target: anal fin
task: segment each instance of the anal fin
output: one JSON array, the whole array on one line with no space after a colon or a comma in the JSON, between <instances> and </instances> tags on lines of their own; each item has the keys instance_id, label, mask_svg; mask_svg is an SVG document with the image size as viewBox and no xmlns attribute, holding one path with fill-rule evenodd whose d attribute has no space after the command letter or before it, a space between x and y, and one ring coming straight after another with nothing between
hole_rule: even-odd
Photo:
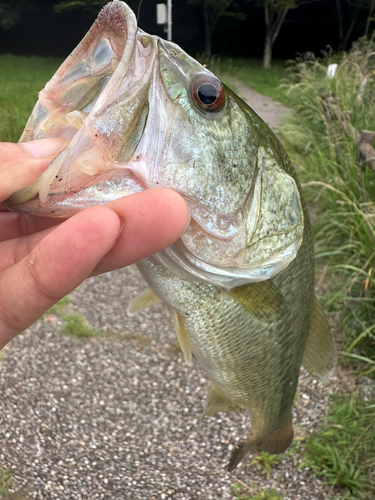
<instances>
[{"instance_id":1,"label":"anal fin","mask_svg":"<svg viewBox=\"0 0 375 500\"><path fill-rule=\"evenodd\" d=\"M323 310L314 296L313 302L310 328L305 347L302 364L309 373L323 382L327 382L332 374L336 365L337 359L337 352L334 339L330 331L328 323Z\"/></svg>"},{"instance_id":2,"label":"anal fin","mask_svg":"<svg viewBox=\"0 0 375 500\"><path fill-rule=\"evenodd\" d=\"M227 292L230 296L255 317L263 321L272 321L280 315L283 309L285 302L281 294L269 279L261 282L253 283L237 287Z\"/></svg>"},{"instance_id":3,"label":"anal fin","mask_svg":"<svg viewBox=\"0 0 375 500\"><path fill-rule=\"evenodd\" d=\"M127 310L127 315L132 316L136 314L136 313L162 301L152 290L149 288L137 295L130 303Z\"/></svg>"},{"instance_id":4,"label":"anal fin","mask_svg":"<svg viewBox=\"0 0 375 500\"><path fill-rule=\"evenodd\" d=\"M204 410L203 417L211 416L215 414L220 411L225 411L237 408L238 406L230 400L218 386L211 381L208 381L207 388L207 396L206 405Z\"/></svg>"},{"instance_id":5,"label":"anal fin","mask_svg":"<svg viewBox=\"0 0 375 500\"><path fill-rule=\"evenodd\" d=\"M183 324L181 317L175 309L171 308L171 312L173 321L175 328L178 341L183 354L185 362L189 365L193 364L192 363L192 359L191 344L189 336Z\"/></svg>"}]
</instances>

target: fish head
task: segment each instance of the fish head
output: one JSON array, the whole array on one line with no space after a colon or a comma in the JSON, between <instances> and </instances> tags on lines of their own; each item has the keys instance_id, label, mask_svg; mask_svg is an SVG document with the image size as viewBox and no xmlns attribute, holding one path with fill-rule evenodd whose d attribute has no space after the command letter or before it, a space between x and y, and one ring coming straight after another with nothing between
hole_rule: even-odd
<instances>
[{"instance_id":1,"label":"fish head","mask_svg":"<svg viewBox=\"0 0 375 500\"><path fill-rule=\"evenodd\" d=\"M68 217L89 206L101 204L150 188L163 187L174 189L183 196L190 209L191 222L178 242L157 255L157 259L181 278L202 281L226 288L269 279L287 266L295 257L303 238L304 218L300 190L292 167L281 145L267 126L251 109L213 74L175 44L146 33L139 29L133 12L125 3L115 0L103 8L89 32L39 94L39 98L20 141L26 141L51 137L64 137L70 142L34 184L13 194L6 202L12 210L59 217Z\"/></svg>"}]
</instances>

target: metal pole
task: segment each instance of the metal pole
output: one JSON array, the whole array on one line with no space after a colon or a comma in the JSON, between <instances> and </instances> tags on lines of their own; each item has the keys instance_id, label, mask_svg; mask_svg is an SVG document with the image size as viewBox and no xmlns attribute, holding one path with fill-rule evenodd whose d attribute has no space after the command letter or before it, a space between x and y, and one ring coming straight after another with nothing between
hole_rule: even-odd
<instances>
[{"instance_id":1,"label":"metal pole","mask_svg":"<svg viewBox=\"0 0 375 500\"><path fill-rule=\"evenodd\" d=\"M168 41L172 41L172 0L168 0L168 35L167 37Z\"/></svg>"}]
</instances>

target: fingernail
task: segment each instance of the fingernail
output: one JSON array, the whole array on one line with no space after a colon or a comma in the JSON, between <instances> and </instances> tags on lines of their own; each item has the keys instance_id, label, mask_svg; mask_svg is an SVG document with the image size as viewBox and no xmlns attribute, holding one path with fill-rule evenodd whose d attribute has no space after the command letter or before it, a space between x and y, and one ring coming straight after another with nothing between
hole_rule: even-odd
<instances>
[{"instance_id":1,"label":"fingernail","mask_svg":"<svg viewBox=\"0 0 375 500\"><path fill-rule=\"evenodd\" d=\"M35 158L39 159L46 158L51 156L56 155L66 146L68 141L66 139L58 138L50 138L46 139L42 139L21 143L22 146L27 149L28 153Z\"/></svg>"},{"instance_id":2,"label":"fingernail","mask_svg":"<svg viewBox=\"0 0 375 500\"><path fill-rule=\"evenodd\" d=\"M124 222L121 218L121 224L120 229L118 234L117 239L119 238L123 230L124 226Z\"/></svg>"}]
</instances>

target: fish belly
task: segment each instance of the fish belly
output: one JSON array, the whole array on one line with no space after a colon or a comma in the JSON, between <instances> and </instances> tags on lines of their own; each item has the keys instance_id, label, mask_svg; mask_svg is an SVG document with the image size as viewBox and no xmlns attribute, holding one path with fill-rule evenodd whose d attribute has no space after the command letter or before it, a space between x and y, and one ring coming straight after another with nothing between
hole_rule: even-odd
<instances>
[{"instance_id":1,"label":"fish belly","mask_svg":"<svg viewBox=\"0 0 375 500\"><path fill-rule=\"evenodd\" d=\"M310 324L311 302L313 293L312 266L301 266L311 252L306 245L302 245L300 254L287 269L278 275L274 281L284 300L283 305L278 312L267 317L251 312L228 292L208 284L182 280L152 258L142 261L138 266L143 276L153 291L177 313L188 336L192 351L198 362L218 389L231 403L247 409L251 420L251 442L259 448L272 452L281 452L289 445L293 434L291 423L291 408L296 389L303 352ZM290 436L280 440L279 429L286 429Z\"/></svg>"}]
</instances>

